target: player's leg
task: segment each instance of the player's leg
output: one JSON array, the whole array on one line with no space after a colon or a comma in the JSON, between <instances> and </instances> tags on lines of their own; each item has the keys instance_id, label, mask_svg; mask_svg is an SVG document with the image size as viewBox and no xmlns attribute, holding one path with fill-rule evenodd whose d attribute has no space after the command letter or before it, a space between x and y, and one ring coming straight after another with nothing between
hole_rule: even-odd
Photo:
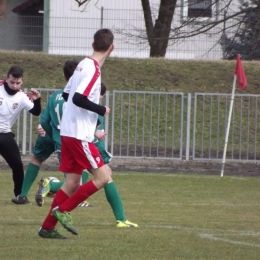
<instances>
[{"instance_id":1,"label":"player's leg","mask_svg":"<svg viewBox=\"0 0 260 260\"><path fill-rule=\"evenodd\" d=\"M87 171L83 171L82 174L81 181L81 185L86 183L89 177L89 173ZM79 204L78 207L92 207L93 205L88 202L88 200L85 200Z\"/></svg>"},{"instance_id":2,"label":"player's leg","mask_svg":"<svg viewBox=\"0 0 260 260\"><path fill-rule=\"evenodd\" d=\"M104 164L102 159L94 143L90 143L81 141L74 139L70 146L71 151L73 151L73 157L76 161L75 165L67 164L67 169L63 163L63 158L61 161L62 165L60 166L60 170L65 171L71 167L71 172L81 174L80 169L80 165L83 169L96 168L92 170L94 178L86 183L82 185L74 192L72 196L57 207L53 209L52 213L66 229L74 234L77 234L74 227L70 215L66 212L69 212L76 208L78 205L100 189L108 182L109 178L109 174L107 168ZM68 176L71 181L74 174L67 174L66 179L64 184L60 190L62 190L68 194L67 190L69 187ZM58 192L56 196L60 193ZM63 150L63 143L62 148Z\"/></svg>"},{"instance_id":3,"label":"player's leg","mask_svg":"<svg viewBox=\"0 0 260 260\"><path fill-rule=\"evenodd\" d=\"M60 188L61 188L64 183L64 181L59 181L55 179L55 180L50 179L50 177L46 177L41 179L38 184L39 185L35 197L36 204L40 207L44 204L44 198L49 194L56 194ZM85 171L83 171L81 180L82 180L81 184L83 184L87 182L89 174ZM88 203L88 201L87 200L77 205L80 207L91 207L92 205Z\"/></svg>"},{"instance_id":4,"label":"player's leg","mask_svg":"<svg viewBox=\"0 0 260 260\"><path fill-rule=\"evenodd\" d=\"M117 228L118 227L138 227L138 225L127 220L125 216L123 204L117 188L116 185L112 179L112 177L110 177L109 183L104 186L104 187L106 198L110 205L115 217L117 225L116 223ZM108 169L111 173L110 172L110 176L112 176L112 172L109 166L107 164Z\"/></svg>"},{"instance_id":5,"label":"player's leg","mask_svg":"<svg viewBox=\"0 0 260 260\"><path fill-rule=\"evenodd\" d=\"M53 209L57 207L67 200L75 190L80 184L80 179L83 168L79 167L75 159L75 155L73 152L71 141L72 138L67 138L61 137L62 142L61 155L61 163L59 169L63 172L68 172L72 169L77 172L73 174L67 174L65 181L61 189L60 188L54 198L49 212L45 219L39 232L37 233L42 237L49 238L49 234L53 233L55 229L56 225L58 221L56 215L55 217L53 213ZM72 220L69 214L64 214L63 225L68 225L72 226ZM41 229L44 230L44 234L40 234ZM76 231L72 230L76 235ZM53 238L61 238L57 236Z\"/></svg>"},{"instance_id":6,"label":"player's leg","mask_svg":"<svg viewBox=\"0 0 260 260\"><path fill-rule=\"evenodd\" d=\"M34 155L27 167L25 176L22 188L22 191L20 195L22 197L27 197L30 189L37 176L39 172L40 167L43 161L44 160Z\"/></svg>"},{"instance_id":7,"label":"player's leg","mask_svg":"<svg viewBox=\"0 0 260 260\"><path fill-rule=\"evenodd\" d=\"M109 172L110 178L108 183L104 187L105 195L107 200L110 205L115 217L117 225L115 226L120 227L138 227L138 225L127 220L125 216L124 210L123 203L118 191L117 187L112 178L112 171L108 165L107 164L111 161L112 157L110 153L106 151L105 147L104 142L98 142L96 144L104 162L107 166Z\"/></svg>"},{"instance_id":8,"label":"player's leg","mask_svg":"<svg viewBox=\"0 0 260 260\"><path fill-rule=\"evenodd\" d=\"M57 181L53 182L50 182L49 187L50 185L50 192L56 194L59 189L61 188L64 183L64 181L55 182ZM84 172L83 170L82 175L81 181L82 179L82 184L86 183L88 179L89 175L85 170Z\"/></svg>"},{"instance_id":9,"label":"player's leg","mask_svg":"<svg viewBox=\"0 0 260 260\"><path fill-rule=\"evenodd\" d=\"M57 192L62 186L64 182L65 181L61 181L57 182L56 180L54 181L48 179L50 178L43 178L39 181L38 186L39 184L35 197L36 204L41 207L44 203L44 199L49 193L56 194ZM54 144L51 138L50 143L55 146L55 148L59 162L60 162L60 143L54 142ZM82 183L83 183L87 182L88 176L88 174L85 170L82 174ZM91 205L87 203L87 204L83 205L86 206ZM64 178L66 176L65 172L64 174ZM53 153L53 151L50 152Z\"/></svg>"},{"instance_id":10,"label":"player's leg","mask_svg":"<svg viewBox=\"0 0 260 260\"><path fill-rule=\"evenodd\" d=\"M54 151L54 145L52 139L47 135L44 137L40 137L42 136L38 135L34 148L33 153L34 155L26 170L26 172L25 177L23 182L22 191L17 200L13 200L14 203L18 204L22 204L23 198L27 198L30 189L33 183L38 175L40 167L43 161L45 161Z\"/></svg>"},{"instance_id":11,"label":"player's leg","mask_svg":"<svg viewBox=\"0 0 260 260\"><path fill-rule=\"evenodd\" d=\"M44 199L51 191L51 183L58 183L56 184L60 187L59 188L62 186L63 182L57 181L54 182L53 180L48 177L44 178L41 178L39 182L38 183L38 189L35 195L35 200L37 205L41 208L44 203ZM51 138L51 140L53 147L56 151L59 162L60 162L60 144L58 147L58 151L56 142L53 142ZM53 194L57 192L56 190Z\"/></svg>"},{"instance_id":12,"label":"player's leg","mask_svg":"<svg viewBox=\"0 0 260 260\"><path fill-rule=\"evenodd\" d=\"M24 177L23 163L22 162L20 152L17 144L15 140L14 141L14 136L12 132L8 133L4 133L0 134L0 153L7 163L12 170L14 186L14 192L15 196L18 196L21 192L22 185Z\"/></svg>"}]
</instances>

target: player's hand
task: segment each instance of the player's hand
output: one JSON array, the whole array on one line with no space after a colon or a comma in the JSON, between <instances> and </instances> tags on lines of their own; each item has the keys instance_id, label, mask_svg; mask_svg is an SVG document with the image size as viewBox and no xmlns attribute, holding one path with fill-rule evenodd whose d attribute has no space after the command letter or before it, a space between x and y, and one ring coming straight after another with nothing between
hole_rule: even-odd
<instances>
[{"instance_id":1,"label":"player's hand","mask_svg":"<svg viewBox=\"0 0 260 260\"><path fill-rule=\"evenodd\" d=\"M41 94L40 96L40 92L35 89L32 88L31 91L31 95L30 95L32 100L36 100L36 99L40 98Z\"/></svg>"},{"instance_id":2,"label":"player's hand","mask_svg":"<svg viewBox=\"0 0 260 260\"><path fill-rule=\"evenodd\" d=\"M101 141L105 139L106 133L105 134L104 130L96 130L95 135L98 139L99 140Z\"/></svg>"},{"instance_id":3,"label":"player's hand","mask_svg":"<svg viewBox=\"0 0 260 260\"><path fill-rule=\"evenodd\" d=\"M42 127L40 123L37 128L39 134L43 137L45 137L46 133L44 129Z\"/></svg>"},{"instance_id":4,"label":"player's hand","mask_svg":"<svg viewBox=\"0 0 260 260\"><path fill-rule=\"evenodd\" d=\"M105 114L103 115L105 116L109 114L110 112L110 108L105 106L106 110Z\"/></svg>"}]
</instances>

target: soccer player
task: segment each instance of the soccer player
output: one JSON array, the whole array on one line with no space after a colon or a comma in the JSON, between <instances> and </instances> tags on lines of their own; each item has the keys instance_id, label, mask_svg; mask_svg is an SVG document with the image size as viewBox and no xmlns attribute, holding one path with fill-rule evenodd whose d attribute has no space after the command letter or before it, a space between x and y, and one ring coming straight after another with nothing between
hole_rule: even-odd
<instances>
[{"instance_id":1,"label":"soccer player","mask_svg":"<svg viewBox=\"0 0 260 260\"><path fill-rule=\"evenodd\" d=\"M60 147L60 124L62 112L65 104L62 95L63 91L59 90L52 94L49 99L46 107L41 115L40 123L42 121L51 120L51 124L45 124L45 132L45 136L38 135L34 148L33 153L33 157L27 168L25 176L22 187L21 193L16 197L12 199L12 202L16 204L25 204L29 203L27 198L29 191L39 172L39 170L43 162L46 160L56 151L59 159ZM69 60L65 62L63 69L64 78L67 82L69 80L78 64L78 61L74 60ZM40 124L38 128L39 131L42 127ZM86 172L85 175L89 175ZM87 181L87 177L85 181Z\"/></svg>"},{"instance_id":2,"label":"soccer player","mask_svg":"<svg viewBox=\"0 0 260 260\"><path fill-rule=\"evenodd\" d=\"M105 106L99 105L99 101L101 84L101 67L114 48L113 43L113 33L108 29L100 29L94 35L94 41L92 45L94 51L90 57L87 57L80 62L65 88L63 94L63 96L67 103L63 113L60 132L61 136L61 162L59 170L66 173L66 178L63 185L54 198L51 208L38 233L40 236L65 239L66 237L60 234L54 229L58 221L70 232L77 235L77 232L73 225L73 221L69 212L75 208L82 202L107 184L111 178L109 168L103 161L93 141L97 123L98 115L105 116L110 112L109 108ZM93 179L80 186L81 173L85 169L91 170L93 175ZM105 132L99 131L96 137L102 141L105 137Z\"/></svg>"},{"instance_id":3,"label":"soccer player","mask_svg":"<svg viewBox=\"0 0 260 260\"><path fill-rule=\"evenodd\" d=\"M111 177L109 183L104 186L105 196L110 205L115 217L116 221L116 226L121 228L122 227L138 227L138 225L127 220L125 216L123 204L121 198L119 194L116 186ZM57 182L58 181L53 182L49 182L48 177L40 181L39 185L39 189L36 195L36 201L39 206L43 205L42 201L46 195L50 192L55 194L63 184L63 181ZM104 141L98 140L95 136L94 142L97 147L100 154L105 164L107 164L111 161L112 155L106 151ZM100 123L96 131L104 131L103 116L98 117ZM101 82L101 92L100 99L102 99L106 93L106 89L105 85ZM112 176L112 170L108 167L111 174ZM80 206L84 206L84 202L83 205L79 204Z\"/></svg>"},{"instance_id":4,"label":"soccer player","mask_svg":"<svg viewBox=\"0 0 260 260\"><path fill-rule=\"evenodd\" d=\"M14 134L10 131L13 125L22 111L24 109L28 111L35 116L39 116L41 112L41 107L40 94L36 89L31 89L31 93L28 95L24 93L21 89L21 87L24 81L23 73L23 69L18 66L12 66L8 71L7 75L5 80L0 81L0 153L12 170L14 186L14 195L17 196L21 193L21 190L24 177L23 163L22 162L20 153L19 148L14 138Z\"/></svg>"}]
</instances>

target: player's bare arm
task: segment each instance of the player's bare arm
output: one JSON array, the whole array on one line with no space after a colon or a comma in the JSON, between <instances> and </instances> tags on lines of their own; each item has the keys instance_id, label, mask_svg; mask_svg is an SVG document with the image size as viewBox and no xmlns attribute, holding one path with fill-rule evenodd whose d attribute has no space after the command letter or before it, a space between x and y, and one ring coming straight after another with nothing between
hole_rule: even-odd
<instances>
[{"instance_id":1,"label":"player's bare arm","mask_svg":"<svg viewBox=\"0 0 260 260\"><path fill-rule=\"evenodd\" d=\"M95 135L98 139L100 141L104 140L106 135L106 133L102 130L96 130Z\"/></svg>"},{"instance_id":2,"label":"player's bare arm","mask_svg":"<svg viewBox=\"0 0 260 260\"><path fill-rule=\"evenodd\" d=\"M41 97L40 92L33 88L31 90L31 99L34 100L39 99Z\"/></svg>"},{"instance_id":3,"label":"player's bare arm","mask_svg":"<svg viewBox=\"0 0 260 260\"><path fill-rule=\"evenodd\" d=\"M38 124L37 129L38 133L43 137L47 134L46 133L42 126L40 125L42 124Z\"/></svg>"},{"instance_id":4,"label":"player's bare arm","mask_svg":"<svg viewBox=\"0 0 260 260\"><path fill-rule=\"evenodd\" d=\"M39 116L41 112L41 105L40 92L35 89L32 88L31 91L30 97L34 104L34 107L30 110L28 111L32 114L36 116Z\"/></svg>"}]
</instances>

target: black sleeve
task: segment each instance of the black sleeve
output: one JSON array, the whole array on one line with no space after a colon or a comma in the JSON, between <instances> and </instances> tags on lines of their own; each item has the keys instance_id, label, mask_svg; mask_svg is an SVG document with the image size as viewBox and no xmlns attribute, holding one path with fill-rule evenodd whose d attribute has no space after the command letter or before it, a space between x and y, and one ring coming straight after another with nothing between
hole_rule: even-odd
<instances>
[{"instance_id":1,"label":"black sleeve","mask_svg":"<svg viewBox=\"0 0 260 260\"><path fill-rule=\"evenodd\" d=\"M64 92L62 94L63 99L67 102L69 95L68 93Z\"/></svg>"},{"instance_id":2,"label":"black sleeve","mask_svg":"<svg viewBox=\"0 0 260 260\"><path fill-rule=\"evenodd\" d=\"M29 109L29 113L33 114L35 116L39 116L41 112L41 98L37 98L39 99L33 100L34 106L30 111Z\"/></svg>"},{"instance_id":3,"label":"black sleeve","mask_svg":"<svg viewBox=\"0 0 260 260\"><path fill-rule=\"evenodd\" d=\"M103 106L96 104L88 99L89 98L79 93L75 92L75 93L72 99L73 103L77 106L96 113L99 115L104 116L106 111L106 110L105 106Z\"/></svg>"}]
</instances>

